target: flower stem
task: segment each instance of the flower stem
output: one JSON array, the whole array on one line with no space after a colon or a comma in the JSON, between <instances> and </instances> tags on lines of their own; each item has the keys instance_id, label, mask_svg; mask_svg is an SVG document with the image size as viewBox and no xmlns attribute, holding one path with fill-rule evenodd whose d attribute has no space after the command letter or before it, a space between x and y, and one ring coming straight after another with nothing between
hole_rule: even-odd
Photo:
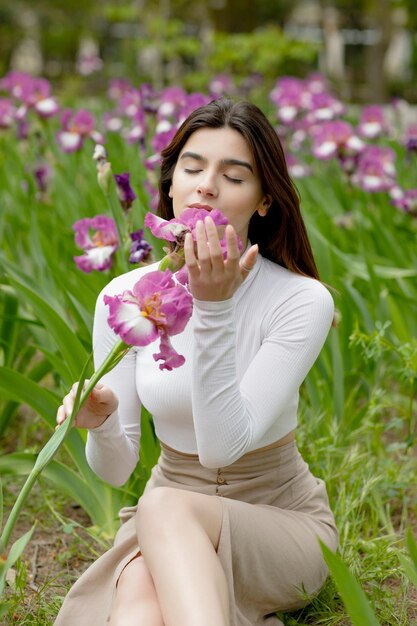
<instances>
[{"instance_id":1,"label":"flower stem","mask_svg":"<svg viewBox=\"0 0 417 626\"><path fill-rule=\"evenodd\" d=\"M109 207L115 223L119 239L119 245L118 252L121 263L122 269L126 272L130 270L129 264L125 253L124 246L127 238L126 227L124 220L124 216L121 208L119 203L114 200L111 190L106 196Z\"/></svg>"}]
</instances>

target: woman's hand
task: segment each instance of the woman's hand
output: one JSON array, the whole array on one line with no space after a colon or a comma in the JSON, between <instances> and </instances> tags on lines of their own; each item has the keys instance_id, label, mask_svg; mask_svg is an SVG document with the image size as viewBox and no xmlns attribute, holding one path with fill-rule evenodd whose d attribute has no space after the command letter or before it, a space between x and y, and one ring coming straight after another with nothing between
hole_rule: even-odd
<instances>
[{"instance_id":1,"label":"woman's hand","mask_svg":"<svg viewBox=\"0 0 417 626\"><path fill-rule=\"evenodd\" d=\"M227 259L224 260L217 229L213 221L209 216L203 221L198 222L196 226L196 246L190 233L186 235L184 248L186 265L188 269L190 291L195 298L201 300L216 301L225 300L231 298L255 264L258 251L258 245L251 246L243 259L240 258L236 232L231 224L226 226L225 233L227 248Z\"/></svg>"},{"instance_id":2,"label":"woman's hand","mask_svg":"<svg viewBox=\"0 0 417 626\"><path fill-rule=\"evenodd\" d=\"M112 413L118 408L118 400L114 393L107 387L98 382L91 392L75 418L74 425L79 428L95 428L101 425L107 418ZM56 419L58 425L62 424L71 413L73 408L79 382L75 382L70 391L63 399L63 403L58 409ZM84 389L89 381L84 382Z\"/></svg>"}]
</instances>

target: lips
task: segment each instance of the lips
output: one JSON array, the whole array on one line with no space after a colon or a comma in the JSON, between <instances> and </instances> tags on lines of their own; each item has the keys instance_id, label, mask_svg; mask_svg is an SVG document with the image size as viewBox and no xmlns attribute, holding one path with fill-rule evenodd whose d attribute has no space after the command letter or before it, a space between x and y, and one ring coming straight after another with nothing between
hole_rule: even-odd
<instances>
[{"instance_id":1,"label":"lips","mask_svg":"<svg viewBox=\"0 0 417 626\"><path fill-rule=\"evenodd\" d=\"M191 204L186 208L191 208L200 209L208 211L210 211L214 210L212 206L204 204L196 203L192 204Z\"/></svg>"}]
</instances>

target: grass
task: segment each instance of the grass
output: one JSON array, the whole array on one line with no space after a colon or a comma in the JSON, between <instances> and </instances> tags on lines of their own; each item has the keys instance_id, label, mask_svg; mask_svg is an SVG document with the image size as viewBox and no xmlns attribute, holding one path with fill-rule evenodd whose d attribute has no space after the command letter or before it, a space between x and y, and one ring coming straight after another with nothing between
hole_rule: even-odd
<instances>
[{"instance_id":1,"label":"grass","mask_svg":"<svg viewBox=\"0 0 417 626\"><path fill-rule=\"evenodd\" d=\"M386 396L378 393L365 412L360 428L354 433L345 432L343 426L335 420L327 421L323 415L309 413L305 387L302 402L304 409L298 436L299 447L314 473L326 481L330 499L341 535L341 555L359 581L384 626L409 626L417 621L417 590L406 581L398 557L398 551L403 551L405 529L410 526L417 535L417 488L415 478L417 474L417 456L414 450L401 445L407 435L404 425L391 415ZM51 624L67 591L80 574L108 545L91 533L91 521L82 509L52 488L43 480L33 493L14 533L19 537L37 520L35 534L15 569L15 580L8 585L6 597L10 604L5 625L44 626ZM329 578L323 590L311 604L301 611L283 616L285 625L345 626L351 623L333 581ZM14 439L8 439L4 450L37 446L44 436L41 423L36 417L29 414L20 418ZM12 476L5 480L5 509L10 508L23 480Z\"/></svg>"}]
</instances>

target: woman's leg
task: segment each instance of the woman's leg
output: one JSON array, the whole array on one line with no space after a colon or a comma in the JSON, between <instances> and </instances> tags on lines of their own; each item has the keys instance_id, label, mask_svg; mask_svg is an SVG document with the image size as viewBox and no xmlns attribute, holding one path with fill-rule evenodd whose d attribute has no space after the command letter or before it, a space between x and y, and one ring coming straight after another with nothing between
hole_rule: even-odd
<instances>
[{"instance_id":1,"label":"woman's leg","mask_svg":"<svg viewBox=\"0 0 417 626\"><path fill-rule=\"evenodd\" d=\"M164 626L158 600L152 578L142 556L133 559L123 570L118 581L115 600L112 609L110 622L109 626L130 626L138 624L146 624L146 626Z\"/></svg>"},{"instance_id":2,"label":"woman's leg","mask_svg":"<svg viewBox=\"0 0 417 626\"><path fill-rule=\"evenodd\" d=\"M140 499L136 518L138 538L141 551L154 583L165 626L227 626L229 622L229 607L227 585L224 572L216 552L222 525L222 506L219 498L172 488L160 487L151 490Z\"/></svg>"}]
</instances>

